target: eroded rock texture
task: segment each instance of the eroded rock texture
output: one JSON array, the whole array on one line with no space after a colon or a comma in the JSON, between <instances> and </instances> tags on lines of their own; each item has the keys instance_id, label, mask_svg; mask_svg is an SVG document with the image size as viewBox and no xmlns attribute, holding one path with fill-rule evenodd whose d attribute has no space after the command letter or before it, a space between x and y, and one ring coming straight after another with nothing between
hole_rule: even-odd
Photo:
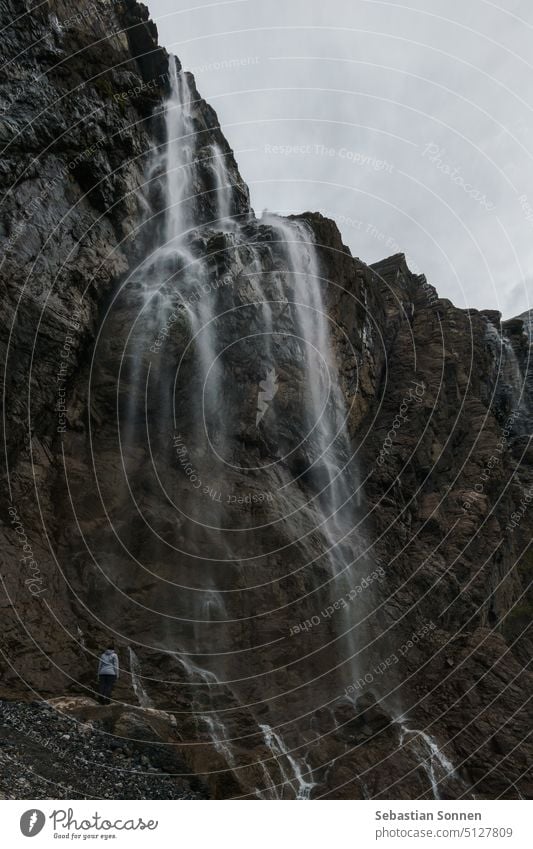
<instances>
[{"instance_id":1,"label":"eroded rock texture","mask_svg":"<svg viewBox=\"0 0 533 849\"><path fill-rule=\"evenodd\" d=\"M94 697L96 656L113 633L124 670L115 692L117 699L176 719L149 727L213 797L451 798L531 796L531 637L531 426L530 315L502 323L499 313L459 310L408 269L402 254L371 266L351 256L334 223L314 212L287 219L254 216L245 185L213 111L200 97L190 74L178 77L186 88L192 159L169 171L167 98L177 80L144 6L126 0L86 14L81 4L48 3L29 13L18 3L3 3L7 61L2 73L2 283L6 469L2 500L2 698ZM168 222L169 173L191 193L179 201L193 214L186 240L173 236ZM320 454L325 427L308 414L321 406L338 429L327 457ZM134 735L135 714L113 709L113 734ZM106 720L85 701L97 725Z\"/></svg>"}]
</instances>

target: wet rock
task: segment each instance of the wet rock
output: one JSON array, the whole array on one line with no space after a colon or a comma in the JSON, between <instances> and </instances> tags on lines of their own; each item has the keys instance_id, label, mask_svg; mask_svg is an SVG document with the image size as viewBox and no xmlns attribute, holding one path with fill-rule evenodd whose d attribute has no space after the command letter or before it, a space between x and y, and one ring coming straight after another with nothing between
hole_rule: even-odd
<instances>
[{"instance_id":1,"label":"wet rock","mask_svg":"<svg viewBox=\"0 0 533 849\"><path fill-rule=\"evenodd\" d=\"M428 763L462 763L458 776L441 773L444 793L480 798L533 792L529 773L531 712L522 695L532 687L530 622L532 611L531 509L517 510L533 483L531 433L531 313L503 323L496 311L459 310L420 275L411 273L401 253L368 267L348 251L334 222L314 212L291 218L316 241L325 308L331 321L332 365L338 370L358 476L367 481L355 513L361 538L375 543L372 557L352 575L354 585L381 564L384 572L350 602L349 624L367 621L356 631L357 646L373 645L354 665L337 639L346 626L341 607L329 610L338 576L324 555L318 495L332 472L319 462L309 470L304 422L296 415L309 388L295 334L295 309L286 298L294 274L274 226L253 216L246 186L212 108L201 98L189 74L194 134L198 141L194 249L205 254L219 314L231 315L220 332L223 390L217 398L217 423L229 423L227 442L217 429L209 437L218 452L231 445L220 479L202 442L202 384L185 309L169 328L148 415L159 431L153 444L131 447L125 484L123 447L118 444L117 414L135 421L135 356L123 346L145 305L143 286L122 288L159 233L163 197L159 180L143 193L149 152L163 141L162 96L168 88L168 60L144 5L126 0L62 32L52 26L47 5L34 8L18 23L18 3L8 0L3 47L7 60L28 54L28 67L5 63L2 94L7 96L0 134L7 147L0 169L4 198L0 346L6 367L7 452L12 503L4 486L1 539L7 595L2 601L2 697L4 793L25 798L108 797L160 798L255 796L259 789L282 798L307 791L305 776L333 798L433 798ZM249 342L234 346L263 327L256 305L267 294L272 307L276 377L274 429L257 423L258 390L268 363ZM122 674L107 708L96 702L96 660L105 637L119 623ZM215 673L201 675L209 660L183 649L195 644L196 610L190 595L213 588L214 576L226 604L208 594L209 646L216 645ZM232 185L230 212L244 226L221 232L212 226L217 197L209 156L218 145ZM192 488L174 453L176 425L208 491ZM20 532L40 569L31 592L21 565ZM232 544L216 564L207 525L222 526ZM398 717L405 711L414 727L430 730L402 745ZM182 264L169 261L170 295L179 292ZM61 19L82 8L77 1L53 6ZM27 704L24 685L49 701ZM185 509L202 521L192 531L183 514ZM155 218L139 229L148 203ZM136 671L129 649L140 644ZM54 600L52 618L40 595ZM139 359L151 363L148 344ZM357 556L359 541L345 543Z\"/></svg>"}]
</instances>

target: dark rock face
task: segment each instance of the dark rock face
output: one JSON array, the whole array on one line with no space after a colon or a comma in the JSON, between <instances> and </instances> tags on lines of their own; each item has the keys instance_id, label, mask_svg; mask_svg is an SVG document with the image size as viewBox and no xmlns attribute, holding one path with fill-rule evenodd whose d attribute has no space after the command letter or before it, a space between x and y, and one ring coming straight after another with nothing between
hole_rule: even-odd
<instances>
[{"instance_id":1,"label":"dark rock face","mask_svg":"<svg viewBox=\"0 0 533 849\"><path fill-rule=\"evenodd\" d=\"M2 301L4 318L0 340L5 368L5 416L11 423L5 434L9 489L3 488L2 515L8 529L2 543L7 561L15 565L6 577L10 599L4 637L24 654L31 653L32 635L41 634L43 652L57 652L62 666L73 658L63 637L41 632L44 603L38 591L46 586L56 601L60 621L69 634L76 631L66 591L48 546L36 505L26 501L36 479L48 480L42 506L49 519L48 527L55 536L54 494L56 434L79 369L94 336L102 303L133 261L127 241L140 214L139 195L151 141L144 116L160 102L162 87L146 88L130 52L119 14L110 7L90 15L82 4L52 3L28 13L23 3L3 3L5 64L3 68L1 134L4 151L2 163ZM36 655L31 662L36 685L47 680L54 663ZM70 423L77 428L75 411ZM37 584L24 583L37 576Z\"/></svg>"},{"instance_id":2,"label":"dark rock face","mask_svg":"<svg viewBox=\"0 0 533 849\"><path fill-rule=\"evenodd\" d=\"M244 182L214 112L200 97L189 74L191 135L194 139L194 227L186 245L199 280L191 290L183 256L163 251L165 227L165 114L163 99L170 89L169 61L144 6L129 1L61 26L78 8L55 3L7 29L8 57L28 49L29 66L7 65L0 132L7 149L1 175L4 190L2 290L9 490L2 501L5 605L1 694L6 699L73 694L93 697L96 657L111 631L125 671L114 693L119 700L174 716L176 727L157 716L142 733L163 742L211 796L369 798L530 797L531 650L531 462L532 395L530 314L502 323L499 313L458 310L396 255L370 267L350 254L333 222L313 212L282 221L254 216ZM313 407L314 375L306 366L300 281L319 285L331 349L325 367L341 387L342 405L331 390L323 404L333 419L346 410L346 445L335 438L348 496L338 515L350 527L328 557L328 508L332 466L315 454L319 433L301 412ZM140 736L135 711L109 708L110 731L126 740ZM215 148L232 191L226 196L217 182ZM6 8L6 23L22 13L14 2ZM158 298L172 302L166 313L153 307ZM292 246L288 232L306 237ZM219 219L224 204L232 225Z\"/></svg>"}]
</instances>

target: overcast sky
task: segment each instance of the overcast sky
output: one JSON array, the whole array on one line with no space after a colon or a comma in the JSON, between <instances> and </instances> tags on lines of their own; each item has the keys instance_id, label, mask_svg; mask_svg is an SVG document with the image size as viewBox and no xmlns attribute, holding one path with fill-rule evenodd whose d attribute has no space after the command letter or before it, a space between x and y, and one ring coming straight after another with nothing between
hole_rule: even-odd
<instances>
[{"instance_id":1,"label":"overcast sky","mask_svg":"<svg viewBox=\"0 0 533 849\"><path fill-rule=\"evenodd\" d=\"M498 308L508 318L532 306L533 254L533 5L532 0L407 0L240 0L147 0L163 45L195 73L200 92L213 105L251 191L253 207L259 215L264 208L283 213L317 210L335 219L353 254L369 262L402 250L415 271L424 272L440 293L461 307Z\"/></svg>"}]
</instances>

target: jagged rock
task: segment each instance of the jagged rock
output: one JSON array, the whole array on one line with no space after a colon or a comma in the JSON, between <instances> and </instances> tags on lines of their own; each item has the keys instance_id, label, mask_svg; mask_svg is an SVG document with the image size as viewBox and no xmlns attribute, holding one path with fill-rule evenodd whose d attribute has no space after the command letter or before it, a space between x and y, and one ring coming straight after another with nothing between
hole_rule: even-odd
<instances>
[{"instance_id":1,"label":"jagged rock","mask_svg":"<svg viewBox=\"0 0 533 849\"><path fill-rule=\"evenodd\" d=\"M4 50L8 60L27 50L28 64L7 63L3 69L1 139L7 145L0 174L3 190L0 345L5 363L8 479L2 498L4 579L1 685L2 704L5 730L21 778L3 792L48 799L51 779L59 798L88 795L133 798L235 797L434 798L436 774L442 795L486 798L532 796L530 712L522 694L531 691L532 558L527 554L533 511L520 507L531 487L531 313L503 323L497 311L458 310L397 254L371 266L352 256L333 221L311 211L287 220L315 244L335 368L348 412L347 429L356 457L352 480L365 482L357 504L358 536L347 539L343 557L360 555L360 538L373 544L351 579L363 584L344 608L334 593L338 576L323 556L318 494L331 475L324 465L309 469L300 407L311 391L297 340L290 253L271 219L254 217L247 189L215 114L186 74L195 146L195 231L190 247L201 257L221 316L218 419L223 424L203 441L201 375L184 304L162 336L158 366L146 347L136 358L125 342L147 303L137 269L161 234L163 216L162 167L153 150L165 144L163 96L169 91L169 60L144 5L125 0L89 19L79 3L51 2L27 12L20 2L7 0ZM109 630L116 636L123 671L109 708L95 703L95 662ZM150 361L156 390L146 393L149 420L157 423L154 440L120 447L117 413L138 425L146 388L135 375ZM238 227L218 228L213 149L219 150L231 188L227 209ZM267 360L247 339L261 334L265 322L256 305L271 302L276 373L268 385ZM72 756L75 771L52 760L50 750L24 730L38 721ZM258 387L264 382L278 411L277 430L257 426ZM204 650L196 600L199 589L206 597L205 617L214 630ZM179 291L183 263L168 254L169 294ZM193 488L179 461L185 457L205 477L206 489ZM225 616L213 615L213 585L224 594ZM232 538L223 557L209 525ZM101 763L94 784L83 786L90 761ZM356 645L340 639L348 624L357 622ZM22 703L30 689L53 708ZM221 472L213 453L229 447ZM176 429L184 442L176 455Z\"/></svg>"}]
</instances>

